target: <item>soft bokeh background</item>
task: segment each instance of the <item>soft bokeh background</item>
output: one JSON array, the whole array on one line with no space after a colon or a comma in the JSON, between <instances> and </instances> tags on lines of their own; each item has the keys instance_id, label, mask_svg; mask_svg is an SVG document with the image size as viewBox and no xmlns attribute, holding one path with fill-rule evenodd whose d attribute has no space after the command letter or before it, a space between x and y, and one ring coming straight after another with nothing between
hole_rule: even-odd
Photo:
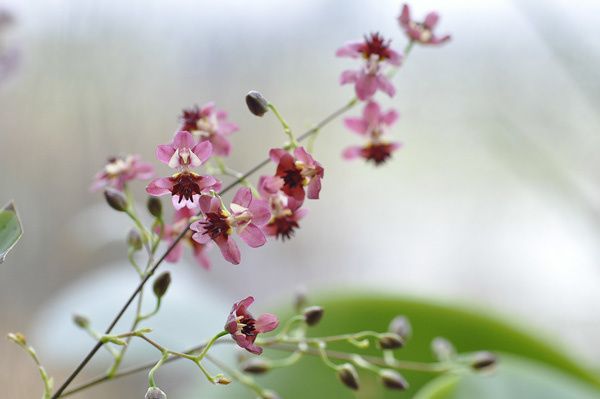
<instances>
[{"instance_id":1,"label":"soft bokeh background","mask_svg":"<svg viewBox=\"0 0 600 399\"><path fill-rule=\"evenodd\" d=\"M167 266L174 273L174 287L157 322L157 337L179 348L196 343L220 327L231 303L247 294L256 294L259 309L286 303L300 284L315 292L356 287L467 304L530 326L594 367L600 367L600 265L598 261L600 236L599 129L600 84L599 71L600 4L594 1L415 1L413 7L418 16L434 8L443 13L440 32L452 32L454 41L439 49L415 49L396 80L398 95L384 103L398 108L403 116L392 133L406 145L393 162L379 169L340 160L341 149L358 141L336 121L326 128L317 143L316 155L327 168L322 200L309 202L310 214L293 241L243 253L243 264L234 268L213 252L214 269L207 273L190 262ZM19 331L26 333L59 383L93 344L69 323L72 312L87 313L101 330L136 284L135 275L124 262L127 220L106 208L100 195L87 191L92 177L110 154L136 152L152 160L155 145L170 140L182 107L214 100L242 127L235 137L231 166L244 171L285 139L273 117L255 118L246 111L242 98L249 89L258 89L276 104L298 132L311 126L352 96L351 88L337 86L338 73L352 63L333 57L336 47L369 31L381 31L401 49L405 42L394 21L401 4L397 1L218 1L14 0L1 3L14 12L18 21L7 40L21 48L20 70L0 87L0 202L16 199L26 234L0 270L0 332ZM31 361L9 342L0 342L0 385L6 398L38 397L40 389ZM78 397L141 397L144 375L96 388ZM164 372L186 389L190 374L183 364ZM99 356L84 374L91 376L103 371L108 358ZM141 345L130 360L149 357Z\"/></svg>"}]
</instances>

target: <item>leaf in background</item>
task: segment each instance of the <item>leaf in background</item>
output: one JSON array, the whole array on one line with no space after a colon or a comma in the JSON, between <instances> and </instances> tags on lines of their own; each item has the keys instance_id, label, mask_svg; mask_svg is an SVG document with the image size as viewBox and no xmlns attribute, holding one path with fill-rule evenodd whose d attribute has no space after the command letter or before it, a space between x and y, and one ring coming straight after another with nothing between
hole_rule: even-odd
<instances>
[{"instance_id":1,"label":"leaf in background","mask_svg":"<svg viewBox=\"0 0 600 399\"><path fill-rule=\"evenodd\" d=\"M3 263L6 256L9 252L19 240L22 235L22 229L21 222L13 202L10 202L0 210L0 263Z\"/></svg>"},{"instance_id":2,"label":"leaf in background","mask_svg":"<svg viewBox=\"0 0 600 399\"><path fill-rule=\"evenodd\" d=\"M479 398L492 399L529 399L533 398L554 399L595 399L600 395L597 389L554 368L530 360L507 354L503 354L497 370L492 375L481 375L473 374L461 376L451 375L440 377L427 384L413 399L475 399Z\"/></svg>"}]
</instances>

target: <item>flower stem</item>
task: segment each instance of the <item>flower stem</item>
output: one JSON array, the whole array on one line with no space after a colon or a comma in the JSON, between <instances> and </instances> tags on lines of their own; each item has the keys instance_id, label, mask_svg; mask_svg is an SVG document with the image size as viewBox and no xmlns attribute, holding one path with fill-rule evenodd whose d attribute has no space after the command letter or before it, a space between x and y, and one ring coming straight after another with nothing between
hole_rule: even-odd
<instances>
[{"instance_id":1,"label":"flower stem","mask_svg":"<svg viewBox=\"0 0 600 399\"><path fill-rule=\"evenodd\" d=\"M291 149L294 149L299 146L298 142L294 136L292 131L291 129L283 117L279 112L277 108L271 103L267 105L269 109L271 109L281 124L284 130L285 134L289 137L290 141L289 145Z\"/></svg>"}]
</instances>

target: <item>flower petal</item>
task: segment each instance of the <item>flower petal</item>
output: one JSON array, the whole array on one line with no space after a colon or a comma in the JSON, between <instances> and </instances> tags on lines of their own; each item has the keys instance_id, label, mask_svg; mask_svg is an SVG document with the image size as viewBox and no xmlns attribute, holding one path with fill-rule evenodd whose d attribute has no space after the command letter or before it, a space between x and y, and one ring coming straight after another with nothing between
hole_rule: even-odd
<instances>
[{"instance_id":1,"label":"flower petal","mask_svg":"<svg viewBox=\"0 0 600 399\"><path fill-rule=\"evenodd\" d=\"M349 117L344 119L344 123L347 128L357 133L362 135L366 134L368 128L368 124L363 118L357 117Z\"/></svg>"},{"instance_id":2,"label":"flower petal","mask_svg":"<svg viewBox=\"0 0 600 399\"><path fill-rule=\"evenodd\" d=\"M193 136L190 132L184 131L180 131L175 134L173 139L172 146L179 149L188 148L190 149L194 147L195 143Z\"/></svg>"},{"instance_id":3,"label":"flower petal","mask_svg":"<svg viewBox=\"0 0 600 399\"><path fill-rule=\"evenodd\" d=\"M319 199L319 195L321 188L321 178L317 176L316 176L314 177L313 177L308 185L307 190L307 197L310 199Z\"/></svg>"},{"instance_id":4,"label":"flower petal","mask_svg":"<svg viewBox=\"0 0 600 399\"><path fill-rule=\"evenodd\" d=\"M151 195L156 196L161 196L170 193L173 186L171 179L167 178L156 178L150 182L146 188L146 192Z\"/></svg>"},{"instance_id":5,"label":"flower petal","mask_svg":"<svg viewBox=\"0 0 600 399\"><path fill-rule=\"evenodd\" d=\"M361 154L362 148L358 146L352 146L347 148L343 151L342 155L344 159L349 160L355 159L361 156Z\"/></svg>"},{"instance_id":6,"label":"flower petal","mask_svg":"<svg viewBox=\"0 0 600 399\"><path fill-rule=\"evenodd\" d=\"M235 242L231 237L224 237L220 236L214 240L221 252L224 258L229 262L236 265L240 263L241 257L239 248Z\"/></svg>"},{"instance_id":7,"label":"flower petal","mask_svg":"<svg viewBox=\"0 0 600 399\"><path fill-rule=\"evenodd\" d=\"M238 230L238 234L247 245L253 248L260 247L266 243L266 239L263 232L257 226L251 223Z\"/></svg>"},{"instance_id":8,"label":"flower petal","mask_svg":"<svg viewBox=\"0 0 600 399\"><path fill-rule=\"evenodd\" d=\"M264 333L269 332L274 330L278 327L279 323L277 316L269 313L265 313L259 317L256 321L255 326L256 330L260 333Z\"/></svg>"},{"instance_id":9,"label":"flower petal","mask_svg":"<svg viewBox=\"0 0 600 399\"><path fill-rule=\"evenodd\" d=\"M158 145L156 149L156 153L155 153L158 160L166 164L168 164L172 157L175 152L175 148L173 148L170 144L166 144L164 145Z\"/></svg>"},{"instance_id":10,"label":"flower petal","mask_svg":"<svg viewBox=\"0 0 600 399\"><path fill-rule=\"evenodd\" d=\"M205 162L209 159L212 154L213 150L212 144L208 141L201 141L193 147L192 152L200 159L201 163Z\"/></svg>"},{"instance_id":11,"label":"flower petal","mask_svg":"<svg viewBox=\"0 0 600 399\"><path fill-rule=\"evenodd\" d=\"M232 200L232 203L237 204L245 208L249 207L253 199L253 196L251 190L247 187L242 187L237 191Z\"/></svg>"}]
</instances>

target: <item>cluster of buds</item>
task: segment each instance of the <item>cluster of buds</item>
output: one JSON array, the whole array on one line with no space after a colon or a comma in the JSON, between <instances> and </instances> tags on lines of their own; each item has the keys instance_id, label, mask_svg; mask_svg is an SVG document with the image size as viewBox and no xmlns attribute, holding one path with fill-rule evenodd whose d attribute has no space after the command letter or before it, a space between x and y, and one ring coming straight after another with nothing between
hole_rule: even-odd
<instances>
[{"instance_id":1,"label":"cluster of buds","mask_svg":"<svg viewBox=\"0 0 600 399\"><path fill-rule=\"evenodd\" d=\"M393 110L382 112L381 107L374 99L377 91L381 91L391 97L397 92L390 79L406 57L415 43L426 45L438 45L450 40L450 35L438 37L432 32L440 17L434 12L428 14L424 22L416 22L411 19L409 5L404 5L398 20L401 28L410 40L403 55L391 47L391 40L387 40L378 33L365 34L364 40L351 42L338 49L336 53L337 57L347 57L361 60L360 70L347 70L341 73L340 81L342 85L352 83L355 89L357 99L365 103L362 117L345 118L344 122L347 128L365 138L367 142L360 146L353 146L346 149L342 154L345 159L363 158L365 161L380 165L387 161L395 151L402 147L400 143L387 140L382 136L385 132L398 118L398 113Z\"/></svg>"}]
</instances>

